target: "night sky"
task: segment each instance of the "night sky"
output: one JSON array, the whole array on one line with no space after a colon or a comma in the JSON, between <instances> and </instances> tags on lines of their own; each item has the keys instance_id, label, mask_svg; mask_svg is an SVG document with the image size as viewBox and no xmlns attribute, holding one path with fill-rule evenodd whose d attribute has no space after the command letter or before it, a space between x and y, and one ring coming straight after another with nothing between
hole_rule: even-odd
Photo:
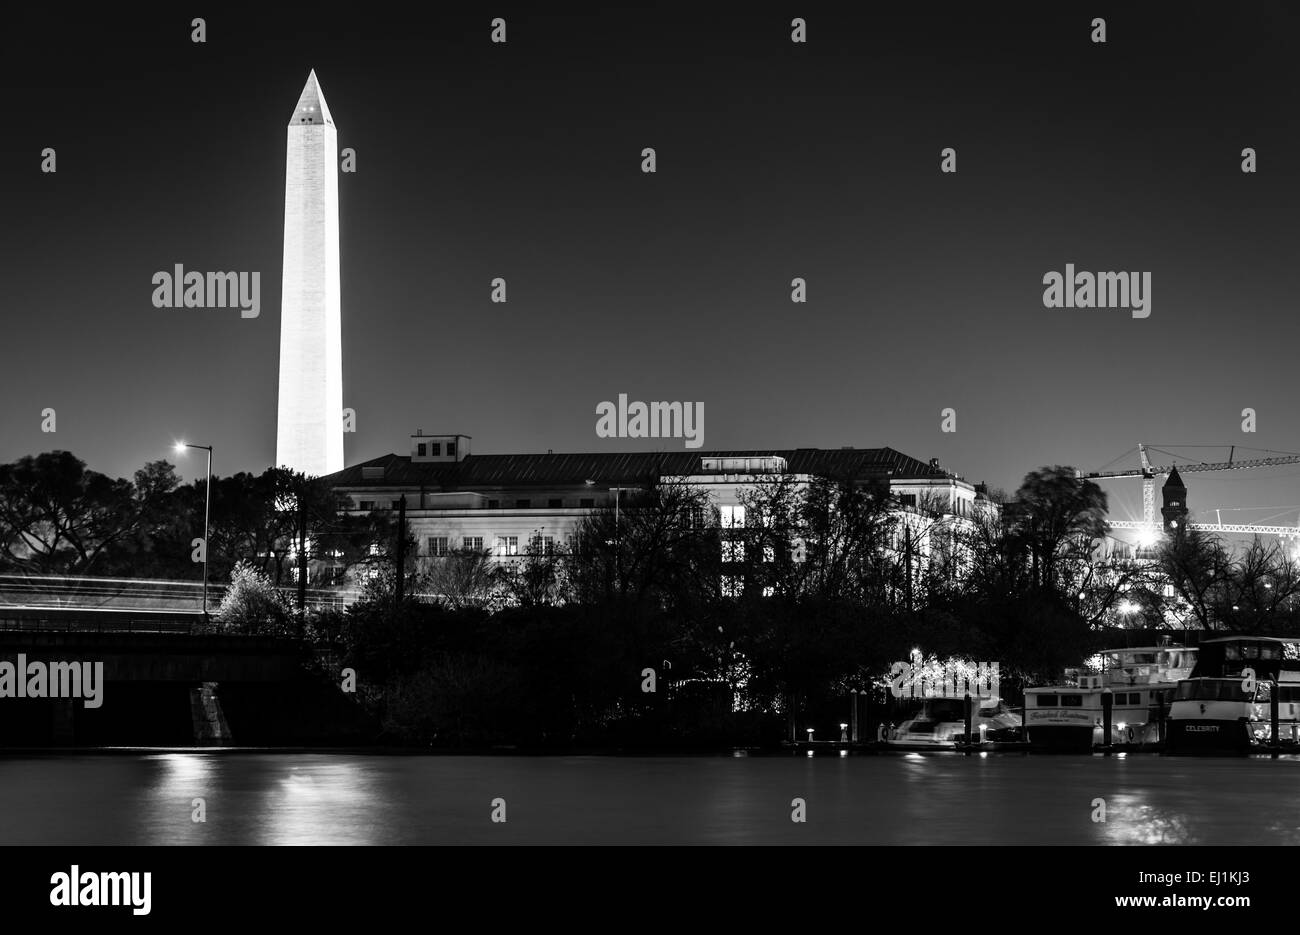
<instances>
[{"instance_id":1,"label":"night sky","mask_svg":"<svg viewBox=\"0 0 1300 935\"><path fill-rule=\"evenodd\" d=\"M1298 158L1295 37L1300 14L1281 3L1205 6L1053 3L1030 7L925 5L912 14L802 3L722 9L655 3L584 16L469 4L385 8L375 3L234 15L218 7L151 13L109 6L73 15L55 5L6 12L0 162L4 289L0 460L65 447L102 472L126 476L181 438L216 446L216 471L262 470L274 460L286 123L314 66L345 147L356 148L358 173L340 175L345 405L357 409L358 431L345 439L348 464L406 448L412 431L469 433L475 452L681 450L682 441L597 439L595 405L613 399L703 401L706 449L887 446L1012 490L1026 471L1045 463L1097 469L1136 445L1226 444L1300 452L1300 415L1294 404ZM1294 522L1300 512L1300 467L1188 477L1192 509L1235 508L1224 520ZM262 315L245 321L235 309L153 309L151 276L178 262L188 269L261 271ZM1042 276L1069 263L1083 269L1152 272L1152 313L1141 321L1122 309L1044 309ZM1110 482L1114 519L1140 510L1139 482ZM507 18L509 43L489 42L491 17ZM808 19L809 43L790 43L791 17ZM940 149L957 148L958 173L939 173ZM192 16L207 16L207 44L190 42ZM790 280L808 280L808 304L790 303ZM508 280L508 304L489 301L494 276ZM43 147L57 149L58 174L40 173ZM1259 173L1242 174L1240 151L1257 149ZM1089 41L1094 16L1107 18L1107 44ZM957 433L940 433L942 408L957 409ZM658 150L657 174L639 171L645 146ZM1241 432L1241 409L1258 410L1258 433ZM39 431L44 407L57 409L57 434ZM194 455L180 461L187 477L203 469Z\"/></svg>"}]
</instances>

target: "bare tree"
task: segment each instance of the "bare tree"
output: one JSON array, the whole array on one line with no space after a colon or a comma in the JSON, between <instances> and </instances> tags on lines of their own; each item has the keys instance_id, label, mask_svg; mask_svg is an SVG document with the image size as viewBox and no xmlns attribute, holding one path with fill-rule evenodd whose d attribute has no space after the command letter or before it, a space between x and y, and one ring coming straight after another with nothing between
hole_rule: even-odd
<instances>
[{"instance_id":1,"label":"bare tree","mask_svg":"<svg viewBox=\"0 0 1300 935\"><path fill-rule=\"evenodd\" d=\"M571 599L587 603L616 599L665 607L689 605L716 596L719 588L719 549L712 504L707 493L676 481L651 483L647 488L623 499L615 509L602 508L589 513L576 529L566 568L566 590Z\"/></svg>"},{"instance_id":2,"label":"bare tree","mask_svg":"<svg viewBox=\"0 0 1300 935\"><path fill-rule=\"evenodd\" d=\"M1198 530L1184 529L1161 544L1157 554L1157 566L1160 574L1173 593L1164 599L1162 607L1169 616L1184 625L1195 623L1200 629L1214 629L1219 625L1226 594L1231 588L1230 580L1234 573L1232 556L1222 540Z\"/></svg>"},{"instance_id":3,"label":"bare tree","mask_svg":"<svg viewBox=\"0 0 1300 935\"><path fill-rule=\"evenodd\" d=\"M885 484L862 483L851 478L814 477L807 482L792 475L779 475L755 486L740 496L747 512L744 537L751 574L766 591L791 597L810 596L870 603L888 603L895 564L886 551L899 520Z\"/></svg>"},{"instance_id":4,"label":"bare tree","mask_svg":"<svg viewBox=\"0 0 1300 935\"><path fill-rule=\"evenodd\" d=\"M1275 540L1266 545L1257 536L1235 562L1221 615L1232 623L1234 629L1261 634L1290 633L1295 629L1295 601L1300 592L1300 567L1292 556Z\"/></svg>"},{"instance_id":5,"label":"bare tree","mask_svg":"<svg viewBox=\"0 0 1300 935\"><path fill-rule=\"evenodd\" d=\"M548 606L564 602L563 591L564 552L538 534L530 537L519 561L503 568L503 581L513 602L523 607Z\"/></svg>"},{"instance_id":6,"label":"bare tree","mask_svg":"<svg viewBox=\"0 0 1300 935\"><path fill-rule=\"evenodd\" d=\"M443 556L423 559L422 564L428 591L435 600L454 610L473 608L493 609L501 603L502 578L500 569L494 561L489 550L460 549Z\"/></svg>"}]
</instances>

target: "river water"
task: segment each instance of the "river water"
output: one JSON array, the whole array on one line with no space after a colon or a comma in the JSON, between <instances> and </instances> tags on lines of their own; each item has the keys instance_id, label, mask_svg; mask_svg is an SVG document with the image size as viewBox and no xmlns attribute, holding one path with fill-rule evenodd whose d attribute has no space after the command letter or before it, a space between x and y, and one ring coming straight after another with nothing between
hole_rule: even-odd
<instances>
[{"instance_id":1,"label":"river water","mask_svg":"<svg viewBox=\"0 0 1300 935\"><path fill-rule=\"evenodd\" d=\"M0 756L0 844L574 844L578 843L1147 844L1300 844L1300 758L1198 759L1153 756L1091 757L962 756L958 755L634 757L407 756L162 751L153 754ZM804 799L806 822L791 821L795 798ZM195 798L202 798L206 821L194 822ZM1105 821L1096 821L1099 798L1105 800Z\"/></svg>"}]
</instances>

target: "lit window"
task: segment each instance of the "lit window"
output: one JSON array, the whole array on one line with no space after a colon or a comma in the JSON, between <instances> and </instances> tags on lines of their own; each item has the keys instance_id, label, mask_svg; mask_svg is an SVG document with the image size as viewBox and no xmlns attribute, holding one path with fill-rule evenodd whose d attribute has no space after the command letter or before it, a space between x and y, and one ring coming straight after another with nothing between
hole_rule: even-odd
<instances>
[{"instance_id":1,"label":"lit window","mask_svg":"<svg viewBox=\"0 0 1300 935\"><path fill-rule=\"evenodd\" d=\"M740 505L725 505L720 508L720 516L722 528L743 528L745 524L745 507Z\"/></svg>"},{"instance_id":2,"label":"lit window","mask_svg":"<svg viewBox=\"0 0 1300 935\"><path fill-rule=\"evenodd\" d=\"M745 557L744 541L739 541L727 540L722 542L722 561L727 562L743 562Z\"/></svg>"},{"instance_id":3,"label":"lit window","mask_svg":"<svg viewBox=\"0 0 1300 935\"><path fill-rule=\"evenodd\" d=\"M763 562L775 562L775 550L773 545L769 544L765 544L763 547Z\"/></svg>"},{"instance_id":4,"label":"lit window","mask_svg":"<svg viewBox=\"0 0 1300 935\"><path fill-rule=\"evenodd\" d=\"M534 554L539 554L549 556L554 554L554 536L547 536L535 535L530 541L531 548Z\"/></svg>"},{"instance_id":5,"label":"lit window","mask_svg":"<svg viewBox=\"0 0 1300 935\"><path fill-rule=\"evenodd\" d=\"M504 536L498 538L500 554L510 556L518 555L518 536Z\"/></svg>"},{"instance_id":6,"label":"lit window","mask_svg":"<svg viewBox=\"0 0 1300 935\"><path fill-rule=\"evenodd\" d=\"M739 597L743 590L743 580L740 576L724 575L721 580L721 587L723 596L728 597Z\"/></svg>"}]
</instances>

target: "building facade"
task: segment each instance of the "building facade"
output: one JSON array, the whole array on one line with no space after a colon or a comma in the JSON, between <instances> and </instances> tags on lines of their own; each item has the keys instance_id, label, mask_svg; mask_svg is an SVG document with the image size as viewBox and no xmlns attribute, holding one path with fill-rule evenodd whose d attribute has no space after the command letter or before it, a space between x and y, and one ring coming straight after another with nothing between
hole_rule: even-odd
<instances>
[{"instance_id":1,"label":"building facade","mask_svg":"<svg viewBox=\"0 0 1300 935\"><path fill-rule=\"evenodd\" d=\"M894 548L910 548L919 559L930 554L935 526L971 523L985 510L997 509L979 488L940 467L936 461L924 462L889 448L858 448L733 451L474 455L466 435L417 435L410 436L410 454L380 456L329 476L328 481L352 511L396 510L405 496L407 521L422 558L437 558L458 550L488 551L498 562L518 561L532 542L544 552L567 549L575 530L593 509L617 508L626 498L659 483L681 483L707 493L722 528L743 527L745 493L782 475L802 484L820 476L888 486L901 521L896 526Z\"/></svg>"}]
</instances>

